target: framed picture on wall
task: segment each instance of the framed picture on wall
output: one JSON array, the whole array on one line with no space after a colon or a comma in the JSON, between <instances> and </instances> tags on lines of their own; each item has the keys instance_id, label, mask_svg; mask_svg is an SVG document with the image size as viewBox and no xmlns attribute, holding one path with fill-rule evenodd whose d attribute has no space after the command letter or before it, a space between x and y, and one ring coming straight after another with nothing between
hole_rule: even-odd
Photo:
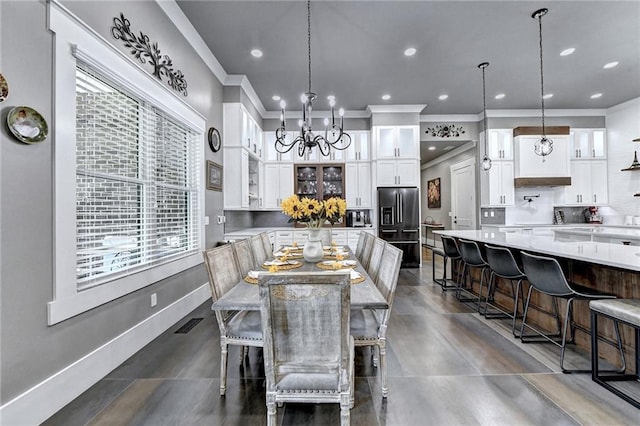
<instances>
[{"instance_id":1,"label":"framed picture on wall","mask_svg":"<svg viewBox=\"0 0 640 426\"><path fill-rule=\"evenodd\" d=\"M207 189L217 191L222 191L223 179L223 166L214 162L207 160L206 176L207 182Z\"/></svg>"},{"instance_id":2,"label":"framed picture on wall","mask_svg":"<svg viewBox=\"0 0 640 426\"><path fill-rule=\"evenodd\" d=\"M427 190L427 204L428 208L441 208L441 190L440 185L441 179L439 177L428 181Z\"/></svg>"}]
</instances>

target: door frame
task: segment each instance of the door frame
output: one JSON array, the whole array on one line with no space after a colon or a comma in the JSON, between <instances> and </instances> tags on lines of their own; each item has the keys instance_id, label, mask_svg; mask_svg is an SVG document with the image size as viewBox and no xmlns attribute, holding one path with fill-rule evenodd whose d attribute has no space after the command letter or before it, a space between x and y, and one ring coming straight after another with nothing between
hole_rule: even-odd
<instances>
[{"instance_id":1,"label":"door frame","mask_svg":"<svg viewBox=\"0 0 640 426\"><path fill-rule=\"evenodd\" d=\"M473 185L471 189L471 193L473 201L473 205L471 211L471 229L477 229L477 192L476 188L477 184L476 179L476 157L472 157L457 163L450 166L451 192L451 213L450 211L451 228L456 229L453 219L457 210L456 201L455 172L465 168L470 168L472 177Z\"/></svg>"}]
</instances>

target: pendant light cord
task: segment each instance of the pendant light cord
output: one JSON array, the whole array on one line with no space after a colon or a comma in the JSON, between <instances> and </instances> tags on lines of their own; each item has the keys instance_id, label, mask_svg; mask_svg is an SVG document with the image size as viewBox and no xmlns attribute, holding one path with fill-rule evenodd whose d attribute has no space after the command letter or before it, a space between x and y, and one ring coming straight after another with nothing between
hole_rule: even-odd
<instances>
[{"instance_id":1,"label":"pendant light cord","mask_svg":"<svg viewBox=\"0 0 640 426\"><path fill-rule=\"evenodd\" d=\"M310 29L311 25L310 14L311 16L310 4L311 0L308 0L307 9L307 13L308 35L308 91L310 94L311 90L311 27Z\"/></svg>"},{"instance_id":2,"label":"pendant light cord","mask_svg":"<svg viewBox=\"0 0 640 426\"><path fill-rule=\"evenodd\" d=\"M543 50L542 27L542 17L545 13L538 13L539 31L539 41L540 63L540 70L541 92L541 106L542 128L542 134L543 138L546 137L545 123L544 98L544 88L543 65Z\"/></svg>"},{"instance_id":3,"label":"pendant light cord","mask_svg":"<svg viewBox=\"0 0 640 426\"><path fill-rule=\"evenodd\" d=\"M482 67L483 94L483 107L484 115L483 119L485 136L484 141L485 155L487 155L487 141L488 137L487 118L486 102L485 79L485 69L488 64Z\"/></svg>"}]
</instances>

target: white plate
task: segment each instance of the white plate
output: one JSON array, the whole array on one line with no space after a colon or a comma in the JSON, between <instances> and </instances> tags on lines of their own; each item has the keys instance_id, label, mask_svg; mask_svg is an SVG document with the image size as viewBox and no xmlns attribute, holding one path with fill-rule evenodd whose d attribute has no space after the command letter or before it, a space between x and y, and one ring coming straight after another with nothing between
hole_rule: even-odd
<instances>
[{"instance_id":1,"label":"white plate","mask_svg":"<svg viewBox=\"0 0 640 426\"><path fill-rule=\"evenodd\" d=\"M265 260L264 265L269 266L273 266L292 265L296 265L300 263L299 261L293 260L283 262L278 260L273 260L275 261L266 261Z\"/></svg>"}]
</instances>

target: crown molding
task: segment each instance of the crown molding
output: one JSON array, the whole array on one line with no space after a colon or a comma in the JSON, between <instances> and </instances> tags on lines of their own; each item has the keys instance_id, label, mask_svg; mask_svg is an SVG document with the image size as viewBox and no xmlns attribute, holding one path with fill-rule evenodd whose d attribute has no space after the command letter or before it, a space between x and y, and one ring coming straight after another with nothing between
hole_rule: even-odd
<instances>
[{"instance_id":1,"label":"crown molding","mask_svg":"<svg viewBox=\"0 0 640 426\"><path fill-rule=\"evenodd\" d=\"M437 115L436 114L430 115L420 115L420 122L475 122L480 121L483 117L481 112L477 114L459 114Z\"/></svg>"},{"instance_id":2,"label":"crown molding","mask_svg":"<svg viewBox=\"0 0 640 426\"><path fill-rule=\"evenodd\" d=\"M258 96L246 75L235 74L233 75L228 75L226 79L223 83L226 86L239 86L242 88L258 111L262 118L264 118L267 112L264 106L260 100Z\"/></svg>"},{"instance_id":3,"label":"crown molding","mask_svg":"<svg viewBox=\"0 0 640 426\"><path fill-rule=\"evenodd\" d=\"M420 105L367 105L367 111L372 114L377 113L419 113L426 108L427 104Z\"/></svg>"},{"instance_id":4,"label":"crown molding","mask_svg":"<svg viewBox=\"0 0 640 426\"><path fill-rule=\"evenodd\" d=\"M360 111L345 111L344 118L367 118L371 117L371 114L365 110ZM314 110L312 113L312 118L316 119L323 119L330 116L331 112L330 110L325 111L319 110ZM280 119L280 111L265 111L263 115L263 119ZM288 109L285 114L287 119L296 118L301 118L301 112L297 110L293 111Z\"/></svg>"},{"instance_id":5,"label":"crown molding","mask_svg":"<svg viewBox=\"0 0 640 426\"><path fill-rule=\"evenodd\" d=\"M606 112L606 109L545 109L545 116L552 117L567 117L590 116L604 116ZM503 117L524 117L541 116L541 109L523 109L515 110L487 110L487 117L492 117L496 118Z\"/></svg>"}]
</instances>

